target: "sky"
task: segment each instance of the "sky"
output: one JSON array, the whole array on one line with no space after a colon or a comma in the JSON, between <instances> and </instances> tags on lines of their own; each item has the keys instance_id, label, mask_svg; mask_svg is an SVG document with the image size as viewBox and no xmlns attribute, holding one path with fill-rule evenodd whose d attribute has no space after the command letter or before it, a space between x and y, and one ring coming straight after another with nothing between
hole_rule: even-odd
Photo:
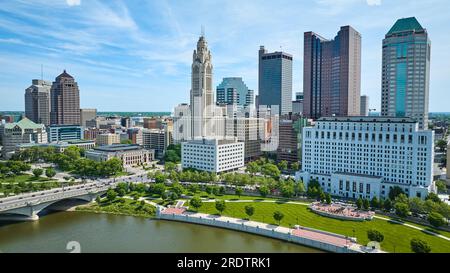
<instances>
[{"instance_id":1,"label":"sky","mask_svg":"<svg viewBox=\"0 0 450 273\"><path fill-rule=\"evenodd\" d=\"M450 6L447 0L243 0L9 0L2 0L0 6L0 111L24 111L24 92L34 78L41 78L41 64L45 80L53 81L64 69L75 78L79 85L82 108L96 108L100 111L172 111L175 106L188 101L189 96L192 55L203 24L207 41L212 54L214 70L214 86L219 85L223 77L242 77L250 89L257 91L259 46L264 45L268 51L284 51L293 55L293 93L303 90L303 32L313 31L329 39L334 38L342 25L350 25L362 34L362 82L361 93L370 96L370 107L379 110L381 102L381 43L385 35L398 18L415 16L428 32L432 43L430 89L430 112L450 112L450 53L449 46Z\"/></svg>"}]
</instances>

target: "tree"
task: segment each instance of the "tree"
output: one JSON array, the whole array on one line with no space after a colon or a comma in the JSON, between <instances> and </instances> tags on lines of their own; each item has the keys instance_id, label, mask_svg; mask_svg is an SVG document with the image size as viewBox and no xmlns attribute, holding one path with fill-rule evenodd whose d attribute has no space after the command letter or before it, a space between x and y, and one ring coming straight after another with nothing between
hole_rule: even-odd
<instances>
[{"instance_id":1,"label":"tree","mask_svg":"<svg viewBox=\"0 0 450 273\"><path fill-rule=\"evenodd\" d=\"M222 213L226 208L226 204L224 200L216 200L215 205L215 207L219 212L221 215Z\"/></svg>"},{"instance_id":2,"label":"tree","mask_svg":"<svg viewBox=\"0 0 450 273\"><path fill-rule=\"evenodd\" d=\"M261 196L265 198L269 193L269 188L266 186L260 186L258 189Z\"/></svg>"},{"instance_id":3,"label":"tree","mask_svg":"<svg viewBox=\"0 0 450 273\"><path fill-rule=\"evenodd\" d=\"M198 210L202 205L202 199L201 201L200 197L196 196L191 199L190 198L189 204L198 211Z\"/></svg>"},{"instance_id":4,"label":"tree","mask_svg":"<svg viewBox=\"0 0 450 273\"><path fill-rule=\"evenodd\" d=\"M99 196L97 196L95 200L97 204L100 204L101 202L101 197Z\"/></svg>"},{"instance_id":5,"label":"tree","mask_svg":"<svg viewBox=\"0 0 450 273\"><path fill-rule=\"evenodd\" d=\"M248 172L253 175L259 172L260 172L261 168L260 167L257 163L258 162L252 161L247 164L247 169L246 167L247 172Z\"/></svg>"},{"instance_id":6,"label":"tree","mask_svg":"<svg viewBox=\"0 0 450 273\"><path fill-rule=\"evenodd\" d=\"M430 247L425 241L418 239L415 238L410 241L410 245L411 249L414 253L427 253L431 252L431 248Z\"/></svg>"},{"instance_id":7,"label":"tree","mask_svg":"<svg viewBox=\"0 0 450 273\"><path fill-rule=\"evenodd\" d=\"M375 241L380 243L384 240L384 236L380 231L373 229L371 229L367 231L367 235L369 240L371 241Z\"/></svg>"},{"instance_id":8,"label":"tree","mask_svg":"<svg viewBox=\"0 0 450 273\"><path fill-rule=\"evenodd\" d=\"M32 171L35 177L38 178L42 175L44 171L42 170L44 169L37 168L36 169L32 169L34 170Z\"/></svg>"},{"instance_id":9,"label":"tree","mask_svg":"<svg viewBox=\"0 0 450 273\"><path fill-rule=\"evenodd\" d=\"M398 216L402 217L406 217L408 216L410 211L409 208L408 204L401 202L396 202L394 206L395 212Z\"/></svg>"},{"instance_id":10,"label":"tree","mask_svg":"<svg viewBox=\"0 0 450 273\"><path fill-rule=\"evenodd\" d=\"M243 189L240 187L236 187L235 192L236 195L238 195L239 199L243 193Z\"/></svg>"},{"instance_id":11,"label":"tree","mask_svg":"<svg viewBox=\"0 0 450 273\"><path fill-rule=\"evenodd\" d=\"M45 175L49 178L51 178L55 176L56 175L56 171L52 168L48 168L47 170L46 168Z\"/></svg>"},{"instance_id":12,"label":"tree","mask_svg":"<svg viewBox=\"0 0 450 273\"><path fill-rule=\"evenodd\" d=\"M326 192L325 201L327 204L331 204L332 201L331 196L328 192L327 194Z\"/></svg>"},{"instance_id":13,"label":"tree","mask_svg":"<svg viewBox=\"0 0 450 273\"><path fill-rule=\"evenodd\" d=\"M154 173L154 177L155 183L164 183L166 180L166 175L159 171L157 171Z\"/></svg>"},{"instance_id":14,"label":"tree","mask_svg":"<svg viewBox=\"0 0 450 273\"><path fill-rule=\"evenodd\" d=\"M372 209L376 209L380 207L380 202L379 202L377 197L375 195L370 202L370 207L371 205Z\"/></svg>"},{"instance_id":15,"label":"tree","mask_svg":"<svg viewBox=\"0 0 450 273\"><path fill-rule=\"evenodd\" d=\"M166 162L164 167L166 172L170 172L171 171L176 170L176 166L177 166L175 163L171 162Z\"/></svg>"},{"instance_id":16,"label":"tree","mask_svg":"<svg viewBox=\"0 0 450 273\"><path fill-rule=\"evenodd\" d=\"M267 163L263 165L261 170L264 175L272 177L276 179L278 179L281 173L277 166L271 163Z\"/></svg>"},{"instance_id":17,"label":"tree","mask_svg":"<svg viewBox=\"0 0 450 273\"><path fill-rule=\"evenodd\" d=\"M299 182L295 183L295 193L297 196L300 195L304 194L306 192L304 184L302 181L297 181Z\"/></svg>"},{"instance_id":18,"label":"tree","mask_svg":"<svg viewBox=\"0 0 450 273\"><path fill-rule=\"evenodd\" d=\"M162 183L155 183L150 186L149 191L154 194L162 195L166 190L166 186Z\"/></svg>"},{"instance_id":19,"label":"tree","mask_svg":"<svg viewBox=\"0 0 450 273\"><path fill-rule=\"evenodd\" d=\"M278 164L278 167L279 169L284 171L287 170L288 166L288 162L284 160L282 162L281 160Z\"/></svg>"},{"instance_id":20,"label":"tree","mask_svg":"<svg viewBox=\"0 0 450 273\"><path fill-rule=\"evenodd\" d=\"M180 196L181 195L184 193L184 188L181 184L177 183L173 183L175 184L172 184L172 192L173 192Z\"/></svg>"},{"instance_id":21,"label":"tree","mask_svg":"<svg viewBox=\"0 0 450 273\"><path fill-rule=\"evenodd\" d=\"M413 197L415 198L408 199L410 200L408 201L411 212L417 214L421 214L425 213L425 207L424 202L421 198L417 197Z\"/></svg>"},{"instance_id":22,"label":"tree","mask_svg":"<svg viewBox=\"0 0 450 273\"><path fill-rule=\"evenodd\" d=\"M398 186L395 186L391 188L389 192L389 199L394 200L395 200L398 195L403 194L404 194L404 192L402 188Z\"/></svg>"},{"instance_id":23,"label":"tree","mask_svg":"<svg viewBox=\"0 0 450 273\"><path fill-rule=\"evenodd\" d=\"M392 201L389 199L387 199L383 202L383 206L384 210L389 212L392 208Z\"/></svg>"},{"instance_id":24,"label":"tree","mask_svg":"<svg viewBox=\"0 0 450 273\"><path fill-rule=\"evenodd\" d=\"M255 209L252 205L249 205L245 206L245 212L248 216L249 218L250 220L250 218L254 213Z\"/></svg>"},{"instance_id":25,"label":"tree","mask_svg":"<svg viewBox=\"0 0 450 273\"><path fill-rule=\"evenodd\" d=\"M441 139L437 141L436 146L436 147L440 149L441 152L444 152L446 148L447 144L445 140Z\"/></svg>"},{"instance_id":26,"label":"tree","mask_svg":"<svg viewBox=\"0 0 450 273\"><path fill-rule=\"evenodd\" d=\"M370 206L370 201L368 199L364 198L363 201L363 206L364 210L369 210Z\"/></svg>"},{"instance_id":27,"label":"tree","mask_svg":"<svg viewBox=\"0 0 450 273\"><path fill-rule=\"evenodd\" d=\"M273 217L278 223L280 226L281 220L284 218L284 214L283 213L279 211L275 211L273 215Z\"/></svg>"},{"instance_id":28,"label":"tree","mask_svg":"<svg viewBox=\"0 0 450 273\"><path fill-rule=\"evenodd\" d=\"M358 200L357 198L356 205L359 210L360 209L363 207L363 201L360 197Z\"/></svg>"},{"instance_id":29,"label":"tree","mask_svg":"<svg viewBox=\"0 0 450 273\"><path fill-rule=\"evenodd\" d=\"M441 226L445 225L446 221L445 223L444 217L440 214L436 212L431 212L428 216L428 220L431 225L436 228L440 227Z\"/></svg>"},{"instance_id":30,"label":"tree","mask_svg":"<svg viewBox=\"0 0 450 273\"><path fill-rule=\"evenodd\" d=\"M295 162L291 164L291 169L294 171L298 171L300 167L300 164L297 162Z\"/></svg>"},{"instance_id":31,"label":"tree","mask_svg":"<svg viewBox=\"0 0 450 273\"><path fill-rule=\"evenodd\" d=\"M288 183L290 184L286 184L281 187L281 193L283 197L290 198L294 196L295 192L294 184Z\"/></svg>"},{"instance_id":32,"label":"tree","mask_svg":"<svg viewBox=\"0 0 450 273\"><path fill-rule=\"evenodd\" d=\"M447 191L447 187L445 181L439 180L437 181L436 182L436 186L439 193L446 193ZM450 152L449 150L448 152Z\"/></svg>"},{"instance_id":33,"label":"tree","mask_svg":"<svg viewBox=\"0 0 450 273\"><path fill-rule=\"evenodd\" d=\"M117 198L117 194L113 189L109 189L107 192L107 200L110 202L116 201L114 200Z\"/></svg>"},{"instance_id":34,"label":"tree","mask_svg":"<svg viewBox=\"0 0 450 273\"><path fill-rule=\"evenodd\" d=\"M426 200L431 200L436 203L441 203L441 199L438 196L438 195L432 192L431 192L427 195Z\"/></svg>"}]
</instances>

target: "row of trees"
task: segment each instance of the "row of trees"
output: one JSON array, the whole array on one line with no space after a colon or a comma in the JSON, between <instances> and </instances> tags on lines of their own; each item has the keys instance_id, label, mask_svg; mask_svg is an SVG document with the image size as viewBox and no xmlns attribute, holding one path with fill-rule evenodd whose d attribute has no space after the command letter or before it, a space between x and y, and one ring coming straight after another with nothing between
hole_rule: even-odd
<instances>
[{"instance_id":1,"label":"row of trees","mask_svg":"<svg viewBox=\"0 0 450 273\"><path fill-rule=\"evenodd\" d=\"M14 156L16 160L21 160L12 162L30 162L32 163L37 162L50 162L56 164L58 168L64 171L71 171L80 176L87 177L106 177L115 175L119 173L123 170L123 166L121 160L117 158L113 158L103 162L99 162L84 158L84 150L75 146L70 146L65 149L63 153L57 153L53 147L33 147L24 150L18 153Z\"/></svg>"},{"instance_id":2,"label":"row of trees","mask_svg":"<svg viewBox=\"0 0 450 273\"><path fill-rule=\"evenodd\" d=\"M13 160L11 160L4 162L0 162L0 178L3 177L10 177L19 175L31 169L31 166L25 162Z\"/></svg>"}]
</instances>

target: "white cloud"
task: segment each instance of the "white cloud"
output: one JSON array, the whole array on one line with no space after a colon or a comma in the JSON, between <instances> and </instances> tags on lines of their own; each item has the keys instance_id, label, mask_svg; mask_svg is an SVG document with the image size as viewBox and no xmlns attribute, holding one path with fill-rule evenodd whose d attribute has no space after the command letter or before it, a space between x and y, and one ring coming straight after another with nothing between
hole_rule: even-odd
<instances>
[{"instance_id":1,"label":"white cloud","mask_svg":"<svg viewBox=\"0 0 450 273\"><path fill-rule=\"evenodd\" d=\"M383 0L366 0L367 4L370 6L377 6L381 5L382 1Z\"/></svg>"},{"instance_id":2,"label":"white cloud","mask_svg":"<svg viewBox=\"0 0 450 273\"><path fill-rule=\"evenodd\" d=\"M66 0L67 5L72 6L79 6L81 4L81 0Z\"/></svg>"}]
</instances>

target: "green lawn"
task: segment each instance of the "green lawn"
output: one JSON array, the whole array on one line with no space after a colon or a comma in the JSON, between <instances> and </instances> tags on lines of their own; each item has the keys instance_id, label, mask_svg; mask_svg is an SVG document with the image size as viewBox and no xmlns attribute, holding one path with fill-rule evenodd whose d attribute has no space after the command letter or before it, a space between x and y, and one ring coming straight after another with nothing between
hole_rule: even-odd
<instances>
[{"instance_id":1,"label":"green lawn","mask_svg":"<svg viewBox=\"0 0 450 273\"><path fill-rule=\"evenodd\" d=\"M369 240L367 238L367 230L372 229L376 229L380 231L384 234L385 238L381 245L382 249L389 252L400 252L411 252L410 247L410 240L413 238L418 238L427 242L431 246L432 252L439 252L450 253L450 242L445 240L408 227L382 220L374 219L372 221L358 222L339 220L321 216L309 211L307 206L294 204L272 203L262 203L254 202L250 204L255 207L255 213L251 218L252 220L269 223L275 223L273 216L274 211L278 210L284 212L284 218L280 224L284 226L292 226L297 224L298 217L298 224L303 226L315 228L344 235L353 236L353 228L355 231L355 236L360 244L367 244ZM243 208L251 203L235 203L230 202L226 204L226 209L223 213L223 215L239 218L247 218ZM205 213L216 214L215 203L203 203L203 205L198 211Z\"/></svg>"}]
</instances>

